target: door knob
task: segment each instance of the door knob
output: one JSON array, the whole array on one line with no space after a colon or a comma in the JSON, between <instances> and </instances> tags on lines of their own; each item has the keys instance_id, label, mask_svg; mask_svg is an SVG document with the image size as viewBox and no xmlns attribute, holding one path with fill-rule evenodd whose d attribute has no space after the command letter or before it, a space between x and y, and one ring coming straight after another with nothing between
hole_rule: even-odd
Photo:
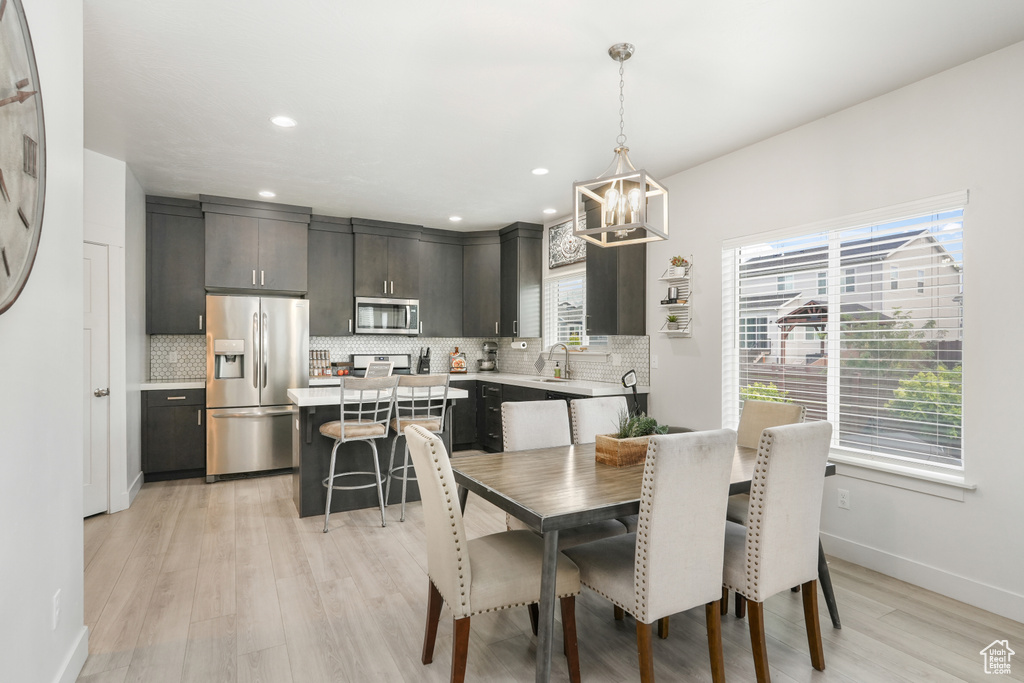
<instances>
[{"instance_id":1,"label":"door knob","mask_svg":"<svg viewBox=\"0 0 1024 683\"><path fill-rule=\"evenodd\" d=\"M96 389L94 392L94 396L99 397L104 397L110 394L109 388L102 389Z\"/></svg>"}]
</instances>

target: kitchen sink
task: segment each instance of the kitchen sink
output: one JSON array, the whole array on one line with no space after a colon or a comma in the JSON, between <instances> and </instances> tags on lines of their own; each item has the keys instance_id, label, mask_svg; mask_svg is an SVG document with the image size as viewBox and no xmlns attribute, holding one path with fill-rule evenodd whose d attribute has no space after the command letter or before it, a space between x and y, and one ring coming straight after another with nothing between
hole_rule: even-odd
<instances>
[{"instance_id":1,"label":"kitchen sink","mask_svg":"<svg viewBox=\"0 0 1024 683\"><path fill-rule=\"evenodd\" d=\"M542 382L561 383L571 382L571 380L563 378L547 378L539 380Z\"/></svg>"}]
</instances>

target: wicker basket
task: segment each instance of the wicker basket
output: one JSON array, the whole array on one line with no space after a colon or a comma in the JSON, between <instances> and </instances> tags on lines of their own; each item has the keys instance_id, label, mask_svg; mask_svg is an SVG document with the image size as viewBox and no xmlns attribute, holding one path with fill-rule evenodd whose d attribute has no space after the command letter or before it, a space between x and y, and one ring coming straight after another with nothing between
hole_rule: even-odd
<instances>
[{"instance_id":1,"label":"wicker basket","mask_svg":"<svg viewBox=\"0 0 1024 683\"><path fill-rule=\"evenodd\" d=\"M620 439L610 435L596 435L596 462L618 467L623 467L641 464L645 462L648 446L649 436Z\"/></svg>"}]
</instances>

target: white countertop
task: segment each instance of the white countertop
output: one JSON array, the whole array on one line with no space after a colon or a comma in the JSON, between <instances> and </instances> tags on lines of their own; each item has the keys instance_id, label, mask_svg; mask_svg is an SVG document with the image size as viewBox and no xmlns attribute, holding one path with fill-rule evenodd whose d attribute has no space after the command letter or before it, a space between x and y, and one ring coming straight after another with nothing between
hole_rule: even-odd
<instances>
[{"instance_id":1,"label":"white countertop","mask_svg":"<svg viewBox=\"0 0 1024 683\"><path fill-rule=\"evenodd\" d=\"M330 405L338 405L340 401L340 387L321 386L306 388L294 388L288 389L287 394L290 400L299 407ZM469 397L468 391L463 389L449 388L448 399L460 399ZM346 402L356 403L358 399L358 391L346 391ZM399 400L410 395L409 389L399 387L397 395Z\"/></svg>"},{"instance_id":2,"label":"white countertop","mask_svg":"<svg viewBox=\"0 0 1024 683\"><path fill-rule=\"evenodd\" d=\"M205 389L206 385L205 379L175 379L171 380L152 380L140 384L141 391L164 390L168 390L172 391L177 390L200 389Z\"/></svg>"},{"instance_id":3,"label":"white countertop","mask_svg":"<svg viewBox=\"0 0 1024 683\"><path fill-rule=\"evenodd\" d=\"M633 391L617 383L576 380L565 380L545 381L553 378L530 375L494 372L475 372L477 373L451 374L451 381L483 381L531 388L548 389L562 393L593 397L602 396L629 395ZM311 377L309 381L310 387L339 386L339 377ZM637 393L649 393L650 387L637 385Z\"/></svg>"}]
</instances>

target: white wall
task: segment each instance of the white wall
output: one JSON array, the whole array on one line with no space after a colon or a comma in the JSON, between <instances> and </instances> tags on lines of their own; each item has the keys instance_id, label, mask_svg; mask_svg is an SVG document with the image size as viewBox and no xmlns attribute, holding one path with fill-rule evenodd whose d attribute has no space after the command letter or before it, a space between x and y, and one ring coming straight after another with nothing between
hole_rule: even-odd
<instances>
[{"instance_id":1,"label":"white wall","mask_svg":"<svg viewBox=\"0 0 1024 683\"><path fill-rule=\"evenodd\" d=\"M82 506L83 392L81 371L70 371L48 379L39 372L45 362L75 363L81 356L83 314L82 287L83 195L83 10L81 0L23 0L35 48L46 119L47 188L43 228L33 271L18 301L0 317L0 371L4 389L0 396L0 436L4 469L0 484L0 610L0 665L3 680L40 682L74 680L87 654L87 634L83 617L83 545ZM61 616L57 630L51 628L52 599L58 588L62 593Z\"/></svg>"},{"instance_id":2,"label":"white wall","mask_svg":"<svg viewBox=\"0 0 1024 683\"><path fill-rule=\"evenodd\" d=\"M148 341L145 330L146 282L146 215L145 192L130 168L126 167L124 196L125 204L125 291L126 375L126 482L130 499L134 499L142 482L141 457L141 383L147 381L149 372Z\"/></svg>"},{"instance_id":3,"label":"white wall","mask_svg":"<svg viewBox=\"0 0 1024 683\"><path fill-rule=\"evenodd\" d=\"M822 523L826 551L1024 622L1024 535L1019 531L1021 485L1024 480L1024 448L1019 429L1019 387L1024 385L1024 368L1017 343L1023 331L1017 300L1024 240L1020 217L1024 214L1024 87L1024 43L1019 44L666 179L671 199L672 239L649 247L648 292L659 292L655 278L672 254L694 254L694 338L669 340L655 333L650 351L659 357L661 372L653 374L652 412L661 418L698 428L718 427L721 422L721 240L804 224L965 189L971 192L964 222L965 268L964 422L966 476L978 489L964 494L962 502L844 476L832 477L827 481ZM837 510L835 488L850 489L852 510ZM660 316L653 295L648 296L648 326Z\"/></svg>"}]
</instances>

